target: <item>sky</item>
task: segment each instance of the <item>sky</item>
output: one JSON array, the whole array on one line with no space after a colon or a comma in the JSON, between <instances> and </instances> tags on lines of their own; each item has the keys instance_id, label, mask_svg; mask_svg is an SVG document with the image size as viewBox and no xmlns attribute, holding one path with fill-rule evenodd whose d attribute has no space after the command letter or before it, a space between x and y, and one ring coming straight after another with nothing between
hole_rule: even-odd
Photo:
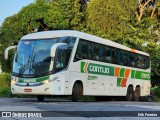
<instances>
[{"instance_id":1,"label":"sky","mask_svg":"<svg viewBox=\"0 0 160 120\"><path fill-rule=\"evenodd\" d=\"M14 14L18 13L21 9L23 7L28 5L29 4L34 2L36 0L0 0L0 25L1 25L3 21L4 23L5 18L13 15Z\"/></svg>"}]
</instances>

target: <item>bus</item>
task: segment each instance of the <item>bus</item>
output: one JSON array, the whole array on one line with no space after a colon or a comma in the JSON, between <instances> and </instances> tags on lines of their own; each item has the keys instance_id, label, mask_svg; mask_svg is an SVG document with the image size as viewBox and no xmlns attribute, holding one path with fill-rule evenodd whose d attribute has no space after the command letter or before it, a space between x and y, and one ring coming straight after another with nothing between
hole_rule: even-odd
<instances>
[{"instance_id":1,"label":"bus","mask_svg":"<svg viewBox=\"0 0 160 120\"><path fill-rule=\"evenodd\" d=\"M97 101L102 96L108 97L114 96L121 97L125 97L129 101L135 100L136 101L140 100L140 97L146 96L150 94L151 81L150 78L151 71L150 62L150 58L149 54L138 50L132 49L128 47L109 40L85 33L77 31L69 30L58 30L54 31L46 31L29 34L22 37L18 43L14 57L13 66L11 77L11 90L12 94L36 95L39 101L43 101L45 96L50 95L56 96L57 95L65 95L72 96L72 101L77 102L80 96L95 96ZM5 54L5 58L9 57L8 56L8 51L11 49L6 49ZM11 46L10 48L15 48L15 46Z\"/></svg>"}]
</instances>

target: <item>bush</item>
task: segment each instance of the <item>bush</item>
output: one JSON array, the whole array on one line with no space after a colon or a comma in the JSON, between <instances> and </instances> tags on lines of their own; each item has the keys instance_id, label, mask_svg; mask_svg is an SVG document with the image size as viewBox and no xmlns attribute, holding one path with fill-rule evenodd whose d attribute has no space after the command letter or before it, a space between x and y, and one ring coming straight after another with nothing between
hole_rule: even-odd
<instances>
[{"instance_id":1,"label":"bush","mask_svg":"<svg viewBox=\"0 0 160 120\"><path fill-rule=\"evenodd\" d=\"M10 85L11 75L6 73L2 73L4 74L0 74L0 97L10 97L11 95Z\"/></svg>"},{"instance_id":2,"label":"bush","mask_svg":"<svg viewBox=\"0 0 160 120\"><path fill-rule=\"evenodd\" d=\"M154 94L155 96L160 97L160 87L156 88L155 89Z\"/></svg>"}]
</instances>

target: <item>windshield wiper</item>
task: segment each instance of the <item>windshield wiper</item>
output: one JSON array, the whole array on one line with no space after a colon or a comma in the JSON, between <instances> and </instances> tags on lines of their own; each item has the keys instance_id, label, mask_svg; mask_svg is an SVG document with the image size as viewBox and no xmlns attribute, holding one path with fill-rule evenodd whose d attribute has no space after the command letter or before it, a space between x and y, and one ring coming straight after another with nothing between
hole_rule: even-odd
<instances>
[{"instance_id":1,"label":"windshield wiper","mask_svg":"<svg viewBox=\"0 0 160 120\"><path fill-rule=\"evenodd\" d=\"M30 55L27 62L24 66L23 64L22 66L19 70L19 74L21 75L30 67L28 66L30 62Z\"/></svg>"}]
</instances>

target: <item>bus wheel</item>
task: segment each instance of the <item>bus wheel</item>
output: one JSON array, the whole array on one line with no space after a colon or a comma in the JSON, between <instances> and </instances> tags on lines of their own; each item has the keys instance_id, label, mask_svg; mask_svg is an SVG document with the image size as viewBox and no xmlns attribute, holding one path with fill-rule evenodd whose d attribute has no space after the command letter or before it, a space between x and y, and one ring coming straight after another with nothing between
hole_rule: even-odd
<instances>
[{"instance_id":1,"label":"bus wheel","mask_svg":"<svg viewBox=\"0 0 160 120\"><path fill-rule=\"evenodd\" d=\"M42 95L38 95L37 98L38 98L38 102L43 102L44 100L44 96Z\"/></svg>"},{"instance_id":2,"label":"bus wheel","mask_svg":"<svg viewBox=\"0 0 160 120\"><path fill-rule=\"evenodd\" d=\"M127 94L126 97L127 101L132 101L133 99L133 87L131 86L129 86L127 90Z\"/></svg>"},{"instance_id":3,"label":"bus wheel","mask_svg":"<svg viewBox=\"0 0 160 120\"><path fill-rule=\"evenodd\" d=\"M75 83L73 87L72 94L72 100L73 102L77 102L79 97L79 94L78 83Z\"/></svg>"},{"instance_id":4,"label":"bus wheel","mask_svg":"<svg viewBox=\"0 0 160 120\"><path fill-rule=\"evenodd\" d=\"M134 94L134 101L139 101L140 97L140 87L136 87Z\"/></svg>"}]
</instances>

